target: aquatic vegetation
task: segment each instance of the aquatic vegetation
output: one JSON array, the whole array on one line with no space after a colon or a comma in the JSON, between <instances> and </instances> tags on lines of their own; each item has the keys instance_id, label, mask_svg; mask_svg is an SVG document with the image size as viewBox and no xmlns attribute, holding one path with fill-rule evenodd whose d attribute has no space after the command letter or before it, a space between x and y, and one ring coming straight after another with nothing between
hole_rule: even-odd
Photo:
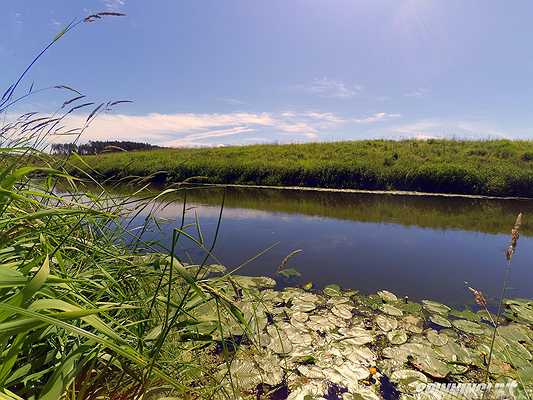
<instances>
[{"instance_id":1,"label":"aquatic vegetation","mask_svg":"<svg viewBox=\"0 0 533 400\"><path fill-rule=\"evenodd\" d=\"M443 304L425 300L420 307L410 307L392 316L387 305L399 311L404 301L388 291L381 291L376 295L367 296L337 288L327 288L320 292L312 292L296 288L289 288L279 291L259 286L246 289L243 300L249 302L260 302L265 313L272 316L263 329L249 337L249 344L243 344L235 349L233 361L236 365L232 380L240 382L240 399L255 399L260 387L263 394L286 387L288 399L324 398L341 399L379 399L383 390L395 390L405 399L423 398L420 383L443 382L480 382L487 367L492 332L491 326L483 320L476 322L453 315L462 313ZM533 300L513 299L504 302L506 320L499 327L489 374L491 382L519 381L518 393L526 394L524 387L533 390L529 374L533 348L533 323L520 318L524 308L527 316L533 304ZM252 363L260 372L250 379L250 370ZM227 285L224 291L228 297L232 295L231 285ZM251 323L259 316L245 313Z\"/></svg>"}]
</instances>

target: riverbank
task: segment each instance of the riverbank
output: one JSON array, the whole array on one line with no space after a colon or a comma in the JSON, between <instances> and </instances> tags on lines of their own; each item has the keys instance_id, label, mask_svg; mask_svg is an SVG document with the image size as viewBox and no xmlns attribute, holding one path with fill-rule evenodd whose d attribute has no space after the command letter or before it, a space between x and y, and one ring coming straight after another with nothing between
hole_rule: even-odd
<instances>
[{"instance_id":1,"label":"riverbank","mask_svg":"<svg viewBox=\"0 0 533 400\"><path fill-rule=\"evenodd\" d=\"M463 194L505 197L533 197L533 141L499 141L408 140L402 141L380 140L278 145L258 145L215 148L166 149L150 151L111 153L84 157L85 161L103 177L115 179L134 176L145 176L155 181L178 182L197 177L196 181L205 183L274 186L295 186L300 187Z\"/></svg>"}]
</instances>

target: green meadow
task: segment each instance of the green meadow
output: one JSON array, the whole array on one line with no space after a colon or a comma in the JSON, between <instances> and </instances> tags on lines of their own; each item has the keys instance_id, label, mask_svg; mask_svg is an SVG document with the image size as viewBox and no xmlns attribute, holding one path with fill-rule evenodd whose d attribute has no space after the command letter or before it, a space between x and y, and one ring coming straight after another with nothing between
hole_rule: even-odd
<instances>
[{"instance_id":1,"label":"green meadow","mask_svg":"<svg viewBox=\"0 0 533 400\"><path fill-rule=\"evenodd\" d=\"M501 196L533 196L533 142L500 140L494 141L414 140L395 141L389 140L349 141L348 142L237 146L217 148L187 148L132 152L110 153L85 157L85 161L99 174L114 179L130 176L148 176L157 181L178 182L195 177L198 182L210 183L337 188L419 191Z\"/></svg>"}]
</instances>

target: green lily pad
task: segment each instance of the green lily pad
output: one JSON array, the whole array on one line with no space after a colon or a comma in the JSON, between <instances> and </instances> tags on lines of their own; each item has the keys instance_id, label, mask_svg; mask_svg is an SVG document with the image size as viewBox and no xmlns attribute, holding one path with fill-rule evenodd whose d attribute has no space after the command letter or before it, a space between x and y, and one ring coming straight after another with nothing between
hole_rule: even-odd
<instances>
[{"instance_id":1,"label":"green lily pad","mask_svg":"<svg viewBox=\"0 0 533 400\"><path fill-rule=\"evenodd\" d=\"M444 315L446 315L451 309L451 308L443 304L434 301L426 300L422 300L423 307L430 312L439 314Z\"/></svg>"},{"instance_id":2,"label":"green lily pad","mask_svg":"<svg viewBox=\"0 0 533 400\"><path fill-rule=\"evenodd\" d=\"M407 341L408 337L405 331L403 330L393 330L387 333L387 338L391 344L397 345L401 345Z\"/></svg>"},{"instance_id":3,"label":"green lily pad","mask_svg":"<svg viewBox=\"0 0 533 400\"><path fill-rule=\"evenodd\" d=\"M481 335L485 332L483 326L477 323L471 321L463 320L455 320L453 321L452 322L453 326L462 331L468 333L476 335Z\"/></svg>"},{"instance_id":4,"label":"green lily pad","mask_svg":"<svg viewBox=\"0 0 533 400\"><path fill-rule=\"evenodd\" d=\"M393 293L386 290L382 290L377 292L378 295L383 301L388 302L395 302L398 300L397 296Z\"/></svg>"},{"instance_id":5,"label":"green lily pad","mask_svg":"<svg viewBox=\"0 0 533 400\"><path fill-rule=\"evenodd\" d=\"M412 364L429 375L436 378L444 378L450 373L450 369L446 363L436 358L432 357L428 355L415 355L411 361Z\"/></svg>"},{"instance_id":6,"label":"green lily pad","mask_svg":"<svg viewBox=\"0 0 533 400\"><path fill-rule=\"evenodd\" d=\"M363 387L359 387L357 390L353 391L350 393L344 393L342 399L343 400L379 400L382 398L376 394L372 389Z\"/></svg>"},{"instance_id":7,"label":"green lily pad","mask_svg":"<svg viewBox=\"0 0 533 400\"><path fill-rule=\"evenodd\" d=\"M447 319L442 316L438 314L434 314L429 317L430 321L437 325L448 328L452 328L452 324Z\"/></svg>"},{"instance_id":8,"label":"green lily pad","mask_svg":"<svg viewBox=\"0 0 533 400\"><path fill-rule=\"evenodd\" d=\"M400 370L394 371L390 377L391 381L397 383L398 387L402 392L407 393L416 393L421 383L427 383L428 381L427 377L421 372L409 369Z\"/></svg>"},{"instance_id":9,"label":"green lily pad","mask_svg":"<svg viewBox=\"0 0 533 400\"><path fill-rule=\"evenodd\" d=\"M468 309L466 309L462 311L454 310L450 311L449 314L455 317L475 322L479 322L481 320L481 316L477 313L475 313Z\"/></svg>"},{"instance_id":10,"label":"green lily pad","mask_svg":"<svg viewBox=\"0 0 533 400\"><path fill-rule=\"evenodd\" d=\"M330 285L325 286L323 290L323 293L328 296L337 296L341 294L341 289L339 285L334 284L330 284Z\"/></svg>"},{"instance_id":11,"label":"green lily pad","mask_svg":"<svg viewBox=\"0 0 533 400\"><path fill-rule=\"evenodd\" d=\"M380 306L380 310L389 315L395 316L399 316L398 317L403 315L403 311L402 311L394 306L393 306L389 304L383 304Z\"/></svg>"},{"instance_id":12,"label":"green lily pad","mask_svg":"<svg viewBox=\"0 0 533 400\"><path fill-rule=\"evenodd\" d=\"M429 342L434 345L437 346L442 346L446 344L448 342L449 338L444 334L440 334L436 331L431 329L426 332L426 336Z\"/></svg>"},{"instance_id":13,"label":"green lily pad","mask_svg":"<svg viewBox=\"0 0 533 400\"><path fill-rule=\"evenodd\" d=\"M516 323L512 323L504 326L499 326L497 329L497 334L507 339L522 342L526 342L530 341L530 339L527 333L528 333L527 329L522 325Z\"/></svg>"}]
</instances>

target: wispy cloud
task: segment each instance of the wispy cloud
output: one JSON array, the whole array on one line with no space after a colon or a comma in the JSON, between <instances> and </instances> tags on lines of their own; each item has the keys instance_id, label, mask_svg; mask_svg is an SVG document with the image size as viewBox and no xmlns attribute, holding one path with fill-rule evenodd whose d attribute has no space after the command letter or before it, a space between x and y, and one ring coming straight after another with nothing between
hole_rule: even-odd
<instances>
[{"instance_id":1,"label":"wispy cloud","mask_svg":"<svg viewBox=\"0 0 533 400\"><path fill-rule=\"evenodd\" d=\"M350 120L334 113L313 111L300 112L290 111L274 112L250 113L245 112L223 113L183 113L167 114L153 113L144 115L102 114L94 121L83 137L83 141L92 140L130 140L141 141L170 146L189 146L214 145L228 141L242 142L251 131L256 133L255 137L262 138L257 142L274 141L301 141L318 139L321 133L328 132L344 124ZM73 115L67 127L77 127L83 124L83 115ZM60 136L53 141L65 141L65 137Z\"/></svg>"},{"instance_id":2,"label":"wispy cloud","mask_svg":"<svg viewBox=\"0 0 533 400\"><path fill-rule=\"evenodd\" d=\"M403 95L406 97L411 97L418 98L425 97L429 92L430 91L426 88L418 88L418 89L408 92Z\"/></svg>"},{"instance_id":3,"label":"wispy cloud","mask_svg":"<svg viewBox=\"0 0 533 400\"><path fill-rule=\"evenodd\" d=\"M314 79L311 83L296 86L296 88L311 94L326 98L348 99L353 97L362 90L362 87L358 85L349 85L341 81L325 77L318 79Z\"/></svg>"},{"instance_id":4,"label":"wispy cloud","mask_svg":"<svg viewBox=\"0 0 533 400\"><path fill-rule=\"evenodd\" d=\"M354 119L351 121L358 123L369 124L391 119L401 117L401 114L395 113L378 112L371 115L367 117Z\"/></svg>"}]
</instances>

